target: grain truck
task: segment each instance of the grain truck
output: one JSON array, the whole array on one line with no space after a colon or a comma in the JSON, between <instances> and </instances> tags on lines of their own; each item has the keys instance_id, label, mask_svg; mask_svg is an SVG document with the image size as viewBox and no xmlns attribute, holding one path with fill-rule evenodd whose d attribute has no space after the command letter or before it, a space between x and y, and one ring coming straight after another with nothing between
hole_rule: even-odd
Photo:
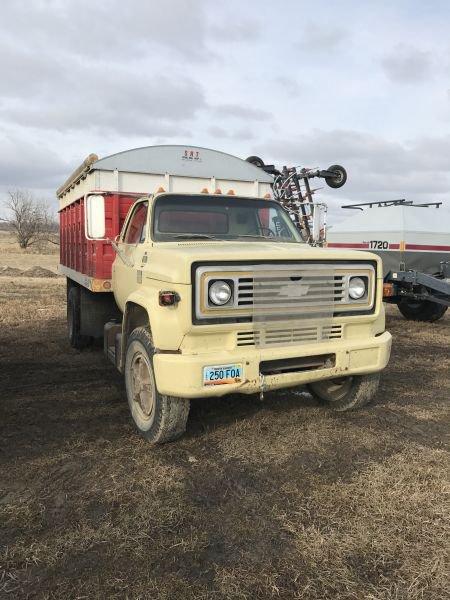
<instances>
[{"instance_id":1,"label":"grain truck","mask_svg":"<svg viewBox=\"0 0 450 600\"><path fill-rule=\"evenodd\" d=\"M231 155L200 147L156 146L129 150L100 159L91 154L58 190L61 239L60 271L67 277L67 315L69 343L78 350L101 338L106 355L123 375L130 412L137 429L153 444L175 439L185 431L190 399L222 396L233 393L262 395L269 390L304 387L319 401L341 412L366 405L376 393L381 370L388 364L392 337L385 329L381 259L370 253L313 247L304 242L291 216L273 197L273 176L254 164Z\"/></svg>"}]
</instances>

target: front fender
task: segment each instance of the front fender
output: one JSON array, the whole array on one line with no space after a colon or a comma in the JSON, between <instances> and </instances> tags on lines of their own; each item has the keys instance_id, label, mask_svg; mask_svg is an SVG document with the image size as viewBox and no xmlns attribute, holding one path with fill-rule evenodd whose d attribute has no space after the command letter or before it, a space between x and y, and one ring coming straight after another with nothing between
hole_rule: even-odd
<instances>
[{"instance_id":1,"label":"front fender","mask_svg":"<svg viewBox=\"0 0 450 600\"><path fill-rule=\"evenodd\" d=\"M124 317L123 334L126 334L127 313L129 307L133 304L140 306L146 311L155 348L162 350L170 350L174 351L179 349L184 336L191 326L191 286L183 284L169 284L156 280L151 280L146 285L131 293L126 302ZM180 301L173 306L165 307L159 305L159 295L160 291L174 291L179 295Z\"/></svg>"}]
</instances>

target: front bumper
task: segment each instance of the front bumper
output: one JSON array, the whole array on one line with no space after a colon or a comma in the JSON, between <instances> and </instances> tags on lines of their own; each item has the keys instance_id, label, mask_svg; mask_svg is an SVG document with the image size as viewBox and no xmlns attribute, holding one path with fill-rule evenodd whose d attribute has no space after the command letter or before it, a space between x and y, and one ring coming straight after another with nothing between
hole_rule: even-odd
<instances>
[{"instance_id":1,"label":"front bumper","mask_svg":"<svg viewBox=\"0 0 450 600\"><path fill-rule=\"evenodd\" d=\"M264 361L302 357L311 357L324 354L336 354L335 367L273 375L266 375L263 380L264 390L271 390L296 386L323 379L377 372L383 369L389 361L392 339L390 333L385 332L380 335L367 338L363 340L359 339L342 340L277 348L238 348L207 353L183 354L159 353L154 356L154 365L157 387L161 394L187 398L221 396L235 392L250 394L261 391L260 362ZM212 386L204 386L202 381L203 367L215 365L236 364L243 364L243 382Z\"/></svg>"}]
</instances>

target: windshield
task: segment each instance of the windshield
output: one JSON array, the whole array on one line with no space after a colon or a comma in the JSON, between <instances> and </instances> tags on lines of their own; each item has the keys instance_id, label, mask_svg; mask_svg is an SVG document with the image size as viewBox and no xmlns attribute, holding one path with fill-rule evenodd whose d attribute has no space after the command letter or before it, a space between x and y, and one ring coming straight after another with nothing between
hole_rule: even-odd
<instances>
[{"instance_id":1,"label":"windshield","mask_svg":"<svg viewBox=\"0 0 450 600\"><path fill-rule=\"evenodd\" d=\"M172 195L160 197L156 200L153 213L153 238L158 241L171 241L175 239L209 239L228 240L245 239L250 241L263 239L271 241L293 242L297 243L302 241L299 233L288 214L277 202L269 200L204 195L183 196Z\"/></svg>"}]
</instances>

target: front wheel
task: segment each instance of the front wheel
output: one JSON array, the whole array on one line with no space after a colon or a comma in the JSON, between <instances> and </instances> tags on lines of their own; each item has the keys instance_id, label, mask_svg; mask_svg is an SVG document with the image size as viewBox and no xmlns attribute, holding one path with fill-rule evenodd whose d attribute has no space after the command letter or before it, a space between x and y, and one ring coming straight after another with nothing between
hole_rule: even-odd
<instances>
[{"instance_id":1,"label":"front wheel","mask_svg":"<svg viewBox=\"0 0 450 600\"><path fill-rule=\"evenodd\" d=\"M160 394L157 389L153 365L154 350L151 335L147 328L139 327L132 332L128 340L125 364L125 380L128 403L133 420L140 433L152 444L158 444L174 440L181 436L185 432L190 405L189 400Z\"/></svg>"},{"instance_id":2,"label":"front wheel","mask_svg":"<svg viewBox=\"0 0 450 600\"><path fill-rule=\"evenodd\" d=\"M380 373L365 375L359 375L337 378L315 382L308 385L307 387L312 396L320 402L327 405L334 410L341 412L352 410L362 407L370 403L376 394L379 385L380 377Z\"/></svg>"},{"instance_id":3,"label":"front wheel","mask_svg":"<svg viewBox=\"0 0 450 600\"><path fill-rule=\"evenodd\" d=\"M402 300L397 305L399 310L405 319L424 322L433 322L442 318L447 310L446 306L428 300L412 302L403 297Z\"/></svg>"}]
</instances>

